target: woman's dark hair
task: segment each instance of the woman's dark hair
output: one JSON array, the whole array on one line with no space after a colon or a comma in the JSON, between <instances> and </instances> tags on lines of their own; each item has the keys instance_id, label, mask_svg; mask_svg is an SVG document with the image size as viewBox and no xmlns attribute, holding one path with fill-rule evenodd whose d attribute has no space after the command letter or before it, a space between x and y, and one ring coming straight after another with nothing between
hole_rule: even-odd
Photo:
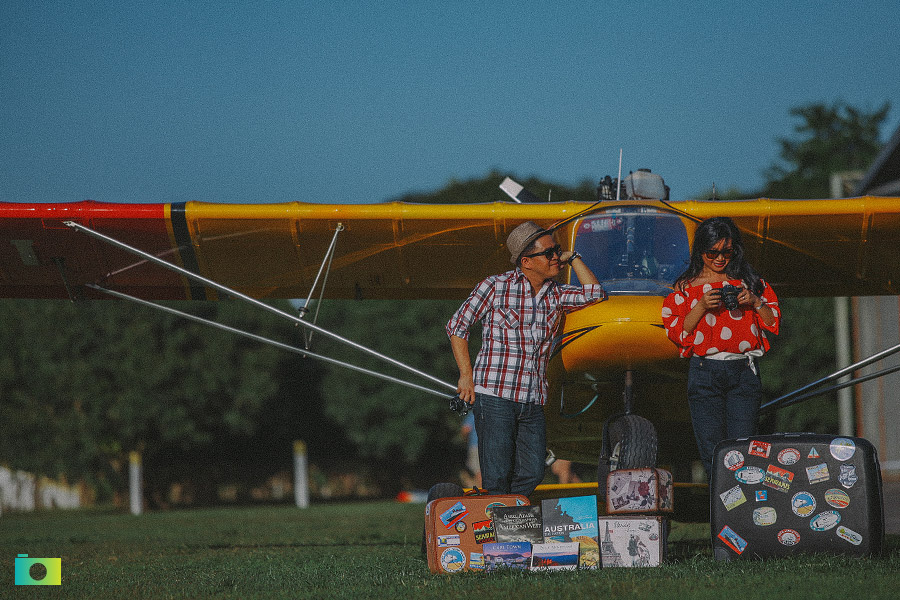
<instances>
[{"instance_id":1,"label":"woman's dark hair","mask_svg":"<svg viewBox=\"0 0 900 600\"><path fill-rule=\"evenodd\" d=\"M703 253L709 250L718 242L723 239L730 240L732 244L732 256L726 267L725 272L729 279L738 279L744 282L748 289L758 296L763 293L764 285L749 263L745 260L743 244L740 231L732 220L727 217L713 217L700 223L695 233L689 266L676 280L674 286L677 291L701 274L704 265Z\"/></svg>"}]
</instances>

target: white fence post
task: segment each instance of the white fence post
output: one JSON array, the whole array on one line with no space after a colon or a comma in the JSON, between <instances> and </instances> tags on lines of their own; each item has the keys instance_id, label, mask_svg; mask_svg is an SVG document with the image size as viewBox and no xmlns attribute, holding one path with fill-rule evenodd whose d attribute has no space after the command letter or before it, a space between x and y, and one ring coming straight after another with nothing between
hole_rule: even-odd
<instances>
[{"instance_id":1,"label":"white fence post","mask_svg":"<svg viewBox=\"0 0 900 600\"><path fill-rule=\"evenodd\" d=\"M142 512L143 499L142 488L142 473L141 456L139 452L133 451L129 453L129 482L130 512L134 515L140 515Z\"/></svg>"},{"instance_id":2,"label":"white fence post","mask_svg":"<svg viewBox=\"0 0 900 600\"><path fill-rule=\"evenodd\" d=\"M306 444L302 441L298 440L294 442L294 487L295 503L298 508L307 508L309 505L309 496L307 458L307 453Z\"/></svg>"}]
</instances>

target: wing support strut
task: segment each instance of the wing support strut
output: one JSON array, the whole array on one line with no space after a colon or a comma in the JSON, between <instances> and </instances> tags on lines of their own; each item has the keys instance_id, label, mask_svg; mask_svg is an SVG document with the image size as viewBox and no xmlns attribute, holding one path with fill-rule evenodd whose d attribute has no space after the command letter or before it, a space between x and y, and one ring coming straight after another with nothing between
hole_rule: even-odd
<instances>
[{"instance_id":1,"label":"wing support strut","mask_svg":"<svg viewBox=\"0 0 900 600\"><path fill-rule=\"evenodd\" d=\"M299 314L301 318L305 317L308 313L310 304L314 293L324 270L324 275L315 312L312 320L313 324L317 323L318 316L324 294L325 289L333 260L338 236L344 229L343 223L338 223L335 230L333 237L324 257L305 303L299 310ZM311 345L313 332L304 332L304 344L307 351Z\"/></svg>"},{"instance_id":2,"label":"wing support strut","mask_svg":"<svg viewBox=\"0 0 900 600\"><path fill-rule=\"evenodd\" d=\"M88 284L87 287L121 299L127 300L177 316L235 334L310 358L320 360L330 364L346 368L358 372L411 388L447 399L451 397L449 394L435 390L385 374L311 352L307 350L274 340L185 312L93 284Z\"/></svg>"},{"instance_id":3,"label":"wing support strut","mask_svg":"<svg viewBox=\"0 0 900 600\"><path fill-rule=\"evenodd\" d=\"M456 394L456 387L433 376L374 350L325 329L256 299L150 254L78 223L71 221L64 221L65 225L90 236L141 257L151 262L215 289L226 294L284 318L390 364L436 383ZM96 289L110 292L103 288Z\"/></svg>"},{"instance_id":4,"label":"wing support strut","mask_svg":"<svg viewBox=\"0 0 900 600\"><path fill-rule=\"evenodd\" d=\"M58 271L61 279L71 302L75 302L81 299L79 294L70 286L67 275L64 259L60 257L54 257L52 260Z\"/></svg>"},{"instance_id":5,"label":"wing support strut","mask_svg":"<svg viewBox=\"0 0 900 600\"><path fill-rule=\"evenodd\" d=\"M760 408L760 412L783 408L819 395L831 392L864 382L899 371L900 366L890 367L868 375L848 380L826 388L812 389L823 384L840 379L858 369L862 368L900 351L900 343L851 365L837 371L827 376L764 404Z\"/></svg>"}]
</instances>

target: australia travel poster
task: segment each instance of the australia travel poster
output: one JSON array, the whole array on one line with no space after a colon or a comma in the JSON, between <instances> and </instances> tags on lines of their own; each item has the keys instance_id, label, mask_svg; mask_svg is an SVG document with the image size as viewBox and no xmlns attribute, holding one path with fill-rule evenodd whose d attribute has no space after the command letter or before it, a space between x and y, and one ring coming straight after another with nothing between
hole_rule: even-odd
<instances>
[{"instance_id":1,"label":"australia travel poster","mask_svg":"<svg viewBox=\"0 0 900 600\"><path fill-rule=\"evenodd\" d=\"M580 542L580 568L598 568L600 564L600 556L598 534L598 522L597 499L595 495L542 500L543 533L545 542Z\"/></svg>"}]
</instances>

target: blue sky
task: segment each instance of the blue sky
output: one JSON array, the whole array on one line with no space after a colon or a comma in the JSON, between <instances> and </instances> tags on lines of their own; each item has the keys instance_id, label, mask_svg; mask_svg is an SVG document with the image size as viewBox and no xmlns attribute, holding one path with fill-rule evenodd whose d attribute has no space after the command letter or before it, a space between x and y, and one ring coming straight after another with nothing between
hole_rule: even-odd
<instances>
[{"instance_id":1,"label":"blue sky","mask_svg":"<svg viewBox=\"0 0 900 600\"><path fill-rule=\"evenodd\" d=\"M812 102L843 101L868 111L892 102L885 138L900 124L900 45L895 41L900 8L895 1L845 2L455 2L350 2L60 2L5 0L0 6L0 200L160 202L195 200L227 202L373 202L440 188L453 179L479 178L493 169L522 178L534 175L565 185L616 173L619 148L624 149L623 171L646 167L664 176L675 200L691 197L710 187L752 189L762 183L762 171L778 157L777 137L791 136L797 123L788 109Z\"/></svg>"}]
</instances>

